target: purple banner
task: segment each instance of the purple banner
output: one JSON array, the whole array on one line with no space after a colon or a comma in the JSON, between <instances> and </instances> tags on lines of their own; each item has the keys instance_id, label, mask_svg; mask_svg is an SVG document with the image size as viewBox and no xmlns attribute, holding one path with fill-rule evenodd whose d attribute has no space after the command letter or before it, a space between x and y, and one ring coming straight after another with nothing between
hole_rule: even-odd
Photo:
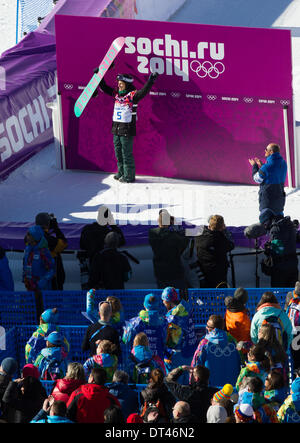
<instances>
[{"instance_id":1,"label":"purple banner","mask_svg":"<svg viewBox=\"0 0 300 443\"><path fill-rule=\"evenodd\" d=\"M63 117L67 168L111 172L117 171L111 132L113 99L103 94L91 100L80 119L76 119L73 112L74 103L92 76L94 70L114 38L124 36L127 43L115 62L115 69L106 74L106 83L116 86L116 75L123 72L133 74L136 88L141 88L148 78L151 70L159 72L159 76L150 94L140 102L138 111L137 134L134 145L137 174L234 183L253 184L248 158L256 156L262 159L265 146L271 142L280 143L282 154L286 159L283 106L288 105L288 131L292 174L294 178L294 148L292 94L292 71L290 30L244 28L118 19L63 16L56 16L57 60L59 87L62 94Z\"/></svg>"},{"instance_id":2,"label":"purple banner","mask_svg":"<svg viewBox=\"0 0 300 443\"><path fill-rule=\"evenodd\" d=\"M8 223L0 222L0 246L7 250L24 250L24 239L29 227L33 225L33 223L27 222L23 223L19 222L12 222ZM124 248L128 247L145 245L149 245L149 230L158 226L152 225L150 226L146 224L132 225L128 224L126 225L120 225L126 241ZM68 242L68 250L79 250L80 248L79 244L81 232L85 224L77 223L60 223L59 226L61 230L64 234ZM255 241L245 237L244 232L245 227L227 227L231 234L237 248L238 247L253 248L255 245ZM195 226L188 223L183 223L182 226L186 228L191 228ZM259 237L260 244L262 244L266 237Z\"/></svg>"},{"instance_id":3,"label":"purple banner","mask_svg":"<svg viewBox=\"0 0 300 443\"><path fill-rule=\"evenodd\" d=\"M68 15L86 17L114 17L132 19L134 18L134 14L136 10L135 0L86 0L82 1L66 0L60 0L52 10L42 22L36 32L48 33L54 35L55 33L55 17L57 14L62 15Z\"/></svg>"},{"instance_id":4,"label":"purple banner","mask_svg":"<svg viewBox=\"0 0 300 443\"><path fill-rule=\"evenodd\" d=\"M0 126L0 177L3 178L32 155L53 141L52 119L51 110L47 108L46 103L55 100L56 95L55 82L56 56L54 36L30 33L15 47L5 52L0 60L1 71L5 73L5 84L0 93L0 107L1 111Z\"/></svg>"}]
</instances>

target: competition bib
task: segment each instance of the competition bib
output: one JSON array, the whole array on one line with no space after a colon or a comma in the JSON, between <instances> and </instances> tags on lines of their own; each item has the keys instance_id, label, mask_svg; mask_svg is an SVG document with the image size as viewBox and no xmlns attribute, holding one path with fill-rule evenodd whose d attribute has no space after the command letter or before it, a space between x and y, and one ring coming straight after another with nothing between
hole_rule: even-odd
<instances>
[{"instance_id":1,"label":"competition bib","mask_svg":"<svg viewBox=\"0 0 300 443\"><path fill-rule=\"evenodd\" d=\"M131 109L127 106L120 106L120 105L116 103L114 108L113 119L114 122L126 123L130 123L132 120L132 113Z\"/></svg>"}]
</instances>

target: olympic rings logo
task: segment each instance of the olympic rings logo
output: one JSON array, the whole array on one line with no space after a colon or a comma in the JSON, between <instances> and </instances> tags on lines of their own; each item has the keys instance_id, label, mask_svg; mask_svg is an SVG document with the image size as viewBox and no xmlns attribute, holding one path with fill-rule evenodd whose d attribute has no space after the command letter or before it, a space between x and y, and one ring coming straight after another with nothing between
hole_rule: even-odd
<instances>
[{"instance_id":1,"label":"olympic rings logo","mask_svg":"<svg viewBox=\"0 0 300 443\"><path fill-rule=\"evenodd\" d=\"M173 92L172 91L171 96L175 98L179 98L181 95L181 93L177 92Z\"/></svg>"},{"instance_id":2,"label":"olympic rings logo","mask_svg":"<svg viewBox=\"0 0 300 443\"><path fill-rule=\"evenodd\" d=\"M243 99L245 103L252 103L253 102L253 98L248 97L244 97L244 99Z\"/></svg>"},{"instance_id":3,"label":"olympic rings logo","mask_svg":"<svg viewBox=\"0 0 300 443\"><path fill-rule=\"evenodd\" d=\"M289 105L290 103L290 101L288 100L282 100L280 101L281 105Z\"/></svg>"},{"instance_id":4,"label":"olympic rings logo","mask_svg":"<svg viewBox=\"0 0 300 443\"><path fill-rule=\"evenodd\" d=\"M219 75L223 74L225 70L225 66L220 62L213 63L209 61L205 61L201 64L199 60L194 60L190 63L190 67L192 71L196 73L199 78L204 78L208 76L212 79L215 79L219 77Z\"/></svg>"},{"instance_id":5,"label":"olympic rings logo","mask_svg":"<svg viewBox=\"0 0 300 443\"><path fill-rule=\"evenodd\" d=\"M207 98L212 101L216 100L217 98L217 96L215 95L207 95Z\"/></svg>"},{"instance_id":6,"label":"olympic rings logo","mask_svg":"<svg viewBox=\"0 0 300 443\"><path fill-rule=\"evenodd\" d=\"M236 352L236 348L234 344L233 343L229 343L226 347L222 349L219 345L217 345L210 343L208 346L208 352L212 353L216 357L218 358L223 357L230 357L232 353Z\"/></svg>"},{"instance_id":7,"label":"olympic rings logo","mask_svg":"<svg viewBox=\"0 0 300 443\"><path fill-rule=\"evenodd\" d=\"M298 413L296 412L292 412L294 413L288 413L289 416L292 422L297 423L299 423L300 422L300 418Z\"/></svg>"},{"instance_id":8,"label":"olympic rings logo","mask_svg":"<svg viewBox=\"0 0 300 443\"><path fill-rule=\"evenodd\" d=\"M69 90L73 89L73 85L71 84L64 84L64 88L68 90Z\"/></svg>"}]
</instances>

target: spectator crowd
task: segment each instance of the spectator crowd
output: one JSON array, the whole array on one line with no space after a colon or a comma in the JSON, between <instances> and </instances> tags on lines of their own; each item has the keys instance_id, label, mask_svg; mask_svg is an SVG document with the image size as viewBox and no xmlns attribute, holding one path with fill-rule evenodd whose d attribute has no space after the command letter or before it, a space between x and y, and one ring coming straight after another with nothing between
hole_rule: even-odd
<instances>
[{"instance_id":1,"label":"spectator crowd","mask_svg":"<svg viewBox=\"0 0 300 443\"><path fill-rule=\"evenodd\" d=\"M269 238L265 248L265 270L271 277L272 287L293 287L292 291L287 294L285 307L281 307L273 291L265 291L252 318L247 308L248 294L244 288L237 288L233 295L225 298L225 316L207 313L206 331L199 335L195 327L191 302L181 290L190 287L216 288L227 287L228 252L234 249L235 245L221 215L212 215L200 234L194 237L186 236L183 228L176 226L174 218L165 209L159 212L158 227L149 230L149 243L153 252L153 267L157 285L162 294L150 293L145 296L142 309L126 322L121 302L117 297L111 296L96 305L96 290L101 289L123 289L132 275L130 260L136 259L118 248L127 243L121 229L116 225L109 209L103 206L99 208L96 222L85 226L81 232L80 249L77 255L80 265L83 289L87 290L86 315L92 323L86 328L81 351L90 353L85 362L70 361L70 344L60 331L59 311L56 307L44 310L40 291L63 289L65 274L61 254L69 245L53 214L39 213L24 238L23 281L26 289L36 293L38 327L27 340L24 353L26 363L18 375L18 363L13 356L4 358L0 367L0 418L2 422L15 423L273 423L300 422L300 357L297 342L297 329L300 325L299 311L300 291L296 256L297 226L290 218L265 211L259 223L248 227L244 234L252 239L267 234ZM0 249L0 290L13 290L14 286L5 251ZM50 396L45 390L44 381L53 381ZM142 391L137 391L136 385L143 385Z\"/></svg>"},{"instance_id":2,"label":"spectator crowd","mask_svg":"<svg viewBox=\"0 0 300 443\"><path fill-rule=\"evenodd\" d=\"M299 351L297 346L298 306L300 299L300 282L296 282L294 290L287 294L285 307L281 307L274 293L270 291L264 292L256 307L255 313L251 318L247 308L248 292L243 288L237 288L232 296L224 298L225 315L209 314L204 331L198 335L193 321L192 308L188 300L183 299L175 288L170 286L164 288L160 293L150 293L145 296L143 309L126 322L121 301L116 297L110 296L95 305L96 290L92 289L87 292L87 314L92 322L86 329L81 348L90 354L84 362L70 361L70 344L61 332L58 308L46 309L40 316L39 325L28 339L24 351L25 363L19 375L18 363L14 356L3 358L0 368L0 398L1 422L9 423L153 423L193 424L202 423L294 423L300 421L300 382ZM51 383L51 390L46 391L44 382Z\"/></svg>"}]
</instances>

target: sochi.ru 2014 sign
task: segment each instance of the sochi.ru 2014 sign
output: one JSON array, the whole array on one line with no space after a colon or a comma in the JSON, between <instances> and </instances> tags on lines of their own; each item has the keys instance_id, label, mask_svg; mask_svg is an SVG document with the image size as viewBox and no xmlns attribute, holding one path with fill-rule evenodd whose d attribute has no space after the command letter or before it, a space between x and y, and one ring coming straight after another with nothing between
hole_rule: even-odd
<instances>
[{"instance_id":1,"label":"sochi.ru 2014 sign","mask_svg":"<svg viewBox=\"0 0 300 443\"><path fill-rule=\"evenodd\" d=\"M104 78L109 87L117 87L116 74L129 74L133 76L135 89L140 89L145 85L151 72L157 72L159 76L148 94L138 105L137 134L134 143L134 152L137 175L146 175L232 183L253 184L248 158L255 156L262 158L267 143L274 142L280 144L282 155L286 155L286 141L284 129L283 107L287 105L288 136L289 140L292 175L294 170L292 66L290 31L281 29L246 28L165 22L66 16L56 16L56 39L58 84L61 92L67 168L112 172L117 171L111 132L114 98L102 93L90 100L79 120L74 115L74 104L106 53L112 41L119 36L125 37L125 44L115 60L114 67L106 72ZM72 89L65 89L64 85L73 85Z\"/></svg>"},{"instance_id":2,"label":"sochi.ru 2014 sign","mask_svg":"<svg viewBox=\"0 0 300 443\"><path fill-rule=\"evenodd\" d=\"M170 76L176 75L182 78L182 80L188 82L190 78L189 74L190 70L196 73L200 79L209 76L211 79L216 78L225 71L225 65L219 60L223 60L225 55L224 48L224 43L208 42L198 42L194 50L190 49L188 40L182 40L178 41L169 34L165 34L162 38L155 38L154 40L144 37L125 37L125 54L137 54L137 70L143 74L148 74L149 71ZM206 59L208 56L212 61Z\"/></svg>"}]
</instances>

